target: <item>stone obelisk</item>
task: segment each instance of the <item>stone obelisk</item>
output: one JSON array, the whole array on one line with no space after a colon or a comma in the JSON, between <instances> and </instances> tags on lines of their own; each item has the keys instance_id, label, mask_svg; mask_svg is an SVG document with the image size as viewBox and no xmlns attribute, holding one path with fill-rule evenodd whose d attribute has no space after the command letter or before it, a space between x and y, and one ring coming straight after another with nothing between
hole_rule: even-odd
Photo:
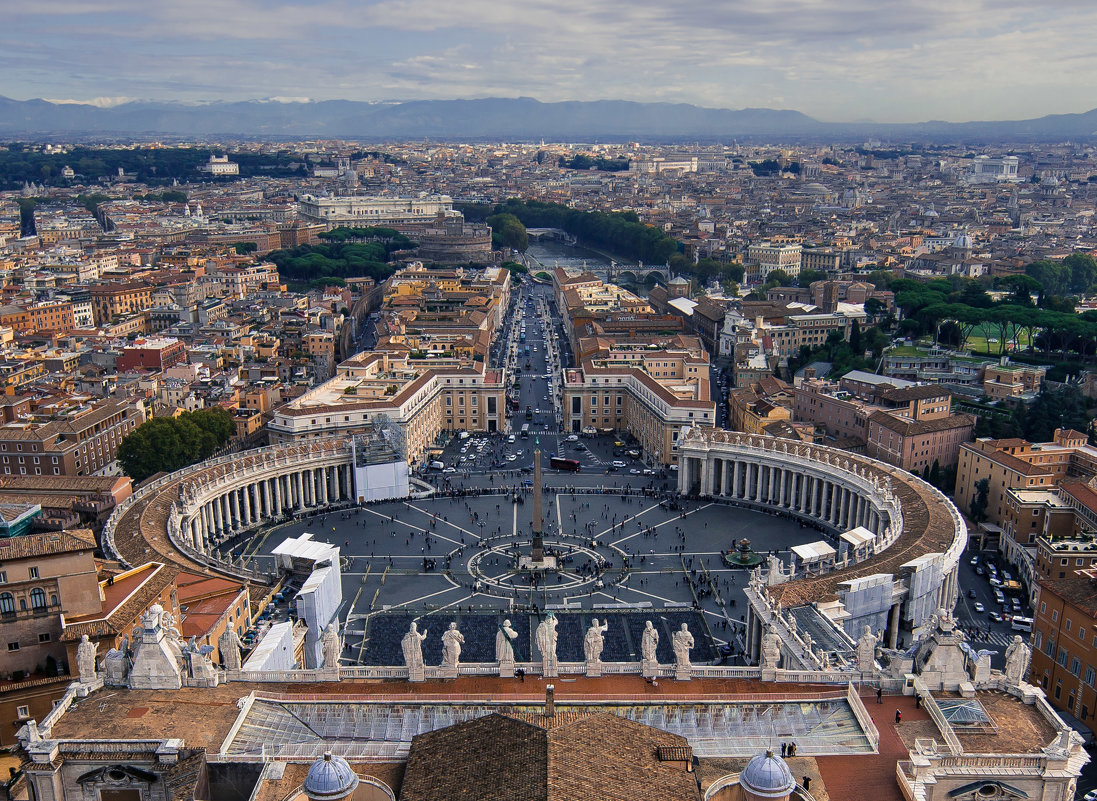
<instances>
[{"instance_id":1,"label":"stone obelisk","mask_svg":"<svg viewBox=\"0 0 1097 801\"><path fill-rule=\"evenodd\" d=\"M542 564L544 560L542 505L543 494L542 485L542 475L541 454L538 438L533 456L534 463L533 468L533 493L532 548L531 560L534 565Z\"/></svg>"}]
</instances>

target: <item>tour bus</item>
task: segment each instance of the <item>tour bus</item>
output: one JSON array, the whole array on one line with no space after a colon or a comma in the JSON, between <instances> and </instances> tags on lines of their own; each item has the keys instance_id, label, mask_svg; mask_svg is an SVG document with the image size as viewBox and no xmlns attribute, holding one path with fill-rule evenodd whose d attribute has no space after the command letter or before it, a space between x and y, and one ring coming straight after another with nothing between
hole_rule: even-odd
<instances>
[{"instance_id":1,"label":"tour bus","mask_svg":"<svg viewBox=\"0 0 1097 801\"><path fill-rule=\"evenodd\" d=\"M1018 616L1013 616L1011 623L1012 630L1027 632L1032 632L1033 619L1028 617Z\"/></svg>"},{"instance_id":2,"label":"tour bus","mask_svg":"<svg viewBox=\"0 0 1097 801\"><path fill-rule=\"evenodd\" d=\"M581 466L579 460L559 457L550 457L550 467L559 470L574 472L579 472Z\"/></svg>"},{"instance_id":3,"label":"tour bus","mask_svg":"<svg viewBox=\"0 0 1097 801\"><path fill-rule=\"evenodd\" d=\"M528 423L522 425L521 432L521 439L528 439L530 426Z\"/></svg>"}]
</instances>

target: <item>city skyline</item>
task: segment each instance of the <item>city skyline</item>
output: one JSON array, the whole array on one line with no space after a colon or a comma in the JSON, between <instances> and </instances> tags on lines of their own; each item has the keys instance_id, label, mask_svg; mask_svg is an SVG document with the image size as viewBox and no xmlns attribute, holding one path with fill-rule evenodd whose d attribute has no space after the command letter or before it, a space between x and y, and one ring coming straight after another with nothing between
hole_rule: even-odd
<instances>
[{"instance_id":1,"label":"city skyline","mask_svg":"<svg viewBox=\"0 0 1097 801\"><path fill-rule=\"evenodd\" d=\"M951 3L919 2L898 8L860 0L840 3L817 0L785 0L757 9L737 0L715 8L694 1L665 6L648 0L626 4L610 1L498 4L467 2L458 11L439 0L324 1L290 0L273 6L244 0L180 5L109 0L78 4L50 0L19 11L3 36L1 96L114 105L132 99L181 101L342 99L372 101L532 96L544 101L613 99L691 103L712 108L790 108L824 121L912 122L935 119L954 121L1015 119L1084 111L1093 106L1097 57L1086 44L1097 27L1097 14L1089 3L1055 0L1037 8L1012 0L960 0Z\"/></svg>"}]
</instances>

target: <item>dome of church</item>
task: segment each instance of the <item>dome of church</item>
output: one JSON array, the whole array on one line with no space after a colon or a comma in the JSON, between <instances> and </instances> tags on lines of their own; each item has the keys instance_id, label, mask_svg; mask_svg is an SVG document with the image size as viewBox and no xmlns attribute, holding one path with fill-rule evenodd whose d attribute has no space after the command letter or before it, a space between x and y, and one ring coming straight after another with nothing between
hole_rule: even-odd
<instances>
[{"instance_id":1,"label":"dome of church","mask_svg":"<svg viewBox=\"0 0 1097 801\"><path fill-rule=\"evenodd\" d=\"M817 182L804 184L803 191L808 194L824 195L829 193L827 187Z\"/></svg>"},{"instance_id":2,"label":"dome of church","mask_svg":"<svg viewBox=\"0 0 1097 801\"><path fill-rule=\"evenodd\" d=\"M795 788L796 784L789 768L784 760L770 751L752 758L739 777L740 784L749 795L759 798L787 798Z\"/></svg>"},{"instance_id":3,"label":"dome of church","mask_svg":"<svg viewBox=\"0 0 1097 801\"><path fill-rule=\"evenodd\" d=\"M973 242L971 237L965 230L956 236L953 243L953 246L959 249L964 249L969 250L973 248Z\"/></svg>"},{"instance_id":4,"label":"dome of church","mask_svg":"<svg viewBox=\"0 0 1097 801\"><path fill-rule=\"evenodd\" d=\"M669 280L669 285L674 286L683 286L689 284L688 280L681 277L681 276L677 276Z\"/></svg>"},{"instance_id":5,"label":"dome of church","mask_svg":"<svg viewBox=\"0 0 1097 801\"><path fill-rule=\"evenodd\" d=\"M303 787L305 793L311 801L334 801L350 796L358 786L359 779L345 759L326 752L323 756L315 761L310 768L304 782Z\"/></svg>"},{"instance_id":6,"label":"dome of church","mask_svg":"<svg viewBox=\"0 0 1097 801\"><path fill-rule=\"evenodd\" d=\"M1060 182L1054 175L1050 174L1042 178L1041 185L1048 187L1058 187L1060 184Z\"/></svg>"}]
</instances>

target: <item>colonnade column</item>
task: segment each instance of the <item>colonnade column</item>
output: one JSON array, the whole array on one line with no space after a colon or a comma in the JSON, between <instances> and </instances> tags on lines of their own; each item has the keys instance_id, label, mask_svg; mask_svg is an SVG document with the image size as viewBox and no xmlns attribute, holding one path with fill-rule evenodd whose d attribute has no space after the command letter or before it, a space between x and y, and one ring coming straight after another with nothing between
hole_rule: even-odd
<instances>
[{"instance_id":1,"label":"colonnade column","mask_svg":"<svg viewBox=\"0 0 1097 801\"><path fill-rule=\"evenodd\" d=\"M734 462L733 479L732 487L733 487L732 497L741 497L739 492L740 478L742 463L738 460Z\"/></svg>"}]
</instances>

